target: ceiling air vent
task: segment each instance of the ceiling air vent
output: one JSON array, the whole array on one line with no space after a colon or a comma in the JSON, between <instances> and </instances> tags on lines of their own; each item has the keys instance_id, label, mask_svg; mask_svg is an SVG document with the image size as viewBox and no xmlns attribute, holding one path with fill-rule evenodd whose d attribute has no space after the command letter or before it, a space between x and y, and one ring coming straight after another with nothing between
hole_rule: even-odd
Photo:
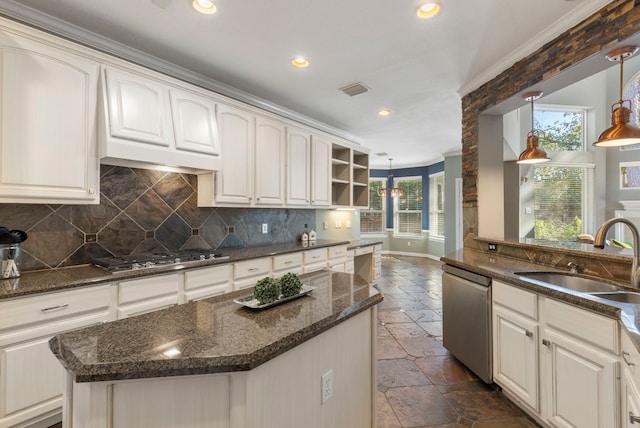
<instances>
[{"instance_id":1,"label":"ceiling air vent","mask_svg":"<svg viewBox=\"0 0 640 428\"><path fill-rule=\"evenodd\" d=\"M385 152L381 152L379 153L375 153L376 156L383 157L388 157L389 155L389 154Z\"/></svg>"},{"instance_id":2,"label":"ceiling air vent","mask_svg":"<svg viewBox=\"0 0 640 428\"><path fill-rule=\"evenodd\" d=\"M358 82L358 83L353 84L340 88L341 92L342 91L349 96L355 96L369 91L369 88L367 87L363 84Z\"/></svg>"}]
</instances>

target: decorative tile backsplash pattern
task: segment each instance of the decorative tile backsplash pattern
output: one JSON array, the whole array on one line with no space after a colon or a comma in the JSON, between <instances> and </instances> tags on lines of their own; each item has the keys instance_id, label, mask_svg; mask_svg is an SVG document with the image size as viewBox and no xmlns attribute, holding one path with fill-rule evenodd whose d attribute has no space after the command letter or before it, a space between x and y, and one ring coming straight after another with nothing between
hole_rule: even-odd
<instances>
[{"instance_id":1,"label":"decorative tile backsplash pattern","mask_svg":"<svg viewBox=\"0 0 640 428\"><path fill-rule=\"evenodd\" d=\"M259 245L294 241L306 229L315 228L315 210L222 208L197 208L196 175L101 165L101 197L99 205L0 204L0 224L11 229L27 230L29 237L22 245L22 271L60 267L90 263L90 258L150 252L162 252L186 249L213 249ZM262 223L269 224L269 234L261 234Z\"/></svg>"}]
</instances>

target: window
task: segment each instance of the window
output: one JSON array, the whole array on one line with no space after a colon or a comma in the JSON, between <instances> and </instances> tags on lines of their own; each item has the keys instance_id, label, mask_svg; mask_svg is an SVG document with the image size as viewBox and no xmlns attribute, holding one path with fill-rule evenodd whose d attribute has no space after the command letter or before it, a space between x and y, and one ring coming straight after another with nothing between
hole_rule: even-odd
<instances>
[{"instance_id":1,"label":"window","mask_svg":"<svg viewBox=\"0 0 640 428\"><path fill-rule=\"evenodd\" d=\"M588 196L593 190L593 168L570 166L536 166L534 172L534 218L535 224L534 235L536 239L551 240L572 240L579 234L584 232L583 222L587 217Z\"/></svg>"},{"instance_id":2,"label":"window","mask_svg":"<svg viewBox=\"0 0 640 428\"><path fill-rule=\"evenodd\" d=\"M404 194L394 199L394 204L395 217L394 226L395 234L408 235L420 235L422 228L422 204L423 200L422 193L422 177L412 177L410 178L398 178L394 180L394 186L400 188Z\"/></svg>"},{"instance_id":3,"label":"window","mask_svg":"<svg viewBox=\"0 0 640 428\"><path fill-rule=\"evenodd\" d=\"M385 222L385 198L380 196L380 192L383 187L385 182L382 180L369 180L369 209L360 209L360 232L364 234L380 234L385 233L386 229Z\"/></svg>"},{"instance_id":4,"label":"window","mask_svg":"<svg viewBox=\"0 0 640 428\"><path fill-rule=\"evenodd\" d=\"M429 229L430 237L440 238L444 238L444 173L437 173L429 176L429 192L430 196L429 207Z\"/></svg>"},{"instance_id":5,"label":"window","mask_svg":"<svg viewBox=\"0 0 640 428\"><path fill-rule=\"evenodd\" d=\"M581 152L585 151L585 120L586 110L561 107L535 108L534 114L535 128L539 133L540 145L544 150L556 152L551 154L552 162L534 166L533 171L534 238L541 240L572 240L579 234L592 229L592 217L590 216L594 182L593 165L583 163ZM553 158L563 158L562 164Z\"/></svg>"}]
</instances>

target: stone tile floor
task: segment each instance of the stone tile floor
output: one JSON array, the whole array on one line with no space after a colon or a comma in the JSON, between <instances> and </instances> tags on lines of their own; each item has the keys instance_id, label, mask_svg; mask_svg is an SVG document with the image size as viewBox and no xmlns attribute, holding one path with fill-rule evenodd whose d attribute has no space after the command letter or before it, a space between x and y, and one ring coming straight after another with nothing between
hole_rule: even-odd
<instances>
[{"instance_id":1,"label":"stone tile floor","mask_svg":"<svg viewBox=\"0 0 640 428\"><path fill-rule=\"evenodd\" d=\"M493 386L486 385L452 357L442 345L442 317L441 262L416 257L384 256L382 260L382 278L377 287L383 292L385 299L378 307L378 383L377 402L378 428L533 428L538 426L529 419L498 390ZM57 424L50 428L59 428L62 424Z\"/></svg>"},{"instance_id":2,"label":"stone tile floor","mask_svg":"<svg viewBox=\"0 0 640 428\"><path fill-rule=\"evenodd\" d=\"M416 257L386 256L382 260L382 277L377 286L386 298L378 307L378 380L377 403L378 428L530 428L538 426L514 405L494 386L488 386L451 356L442 345L442 313L441 262Z\"/></svg>"}]
</instances>

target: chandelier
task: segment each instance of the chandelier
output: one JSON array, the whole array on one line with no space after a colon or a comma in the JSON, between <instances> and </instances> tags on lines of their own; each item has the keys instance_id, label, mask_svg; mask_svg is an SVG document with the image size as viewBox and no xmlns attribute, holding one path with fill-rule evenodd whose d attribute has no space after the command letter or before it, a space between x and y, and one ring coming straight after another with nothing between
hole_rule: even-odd
<instances>
[{"instance_id":1,"label":"chandelier","mask_svg":"<svg viewBox=\"0 0 640 428\"><path fill-rule=\"evenodd\" d=\"M395 198L399 196L404 196L404 191L397 187L382 187L379 192L379 196L386 197L387 193L388 193L390 197ZM389 170L389 174L387 178L387 185L392 182L393 178L392 168L391 163L394 158L389 158L389 164L390 162Z\"/></svg>"}]
</instances>

